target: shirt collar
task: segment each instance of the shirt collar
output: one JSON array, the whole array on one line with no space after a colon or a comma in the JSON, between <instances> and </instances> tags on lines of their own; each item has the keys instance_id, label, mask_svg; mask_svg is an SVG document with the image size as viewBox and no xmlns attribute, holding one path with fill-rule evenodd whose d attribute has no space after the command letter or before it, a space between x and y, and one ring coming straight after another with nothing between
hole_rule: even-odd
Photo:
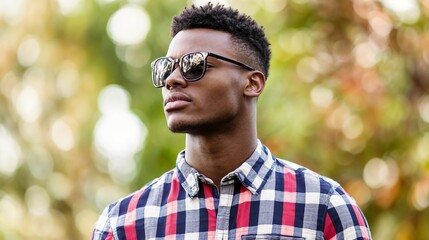
<instances>
[{"instance_id":1,"label":"shirt collar","mask_svg":"<svg viewBox=\"0 0 429 240\"><path fill-rule=\"evenodd\" d=\"M268 148L265 146L258 140L256 149L248 159L239 167L226 176L236 176L246 188L254 194L259 194L274 169L275 158L272 155ZM177 161L177 168L179 180L182 186L190 197L195 197L199 191L199 180L205 181L205 177L185 162L185 151L183 150L178 154Z\"/></svg>"}]
</instances>

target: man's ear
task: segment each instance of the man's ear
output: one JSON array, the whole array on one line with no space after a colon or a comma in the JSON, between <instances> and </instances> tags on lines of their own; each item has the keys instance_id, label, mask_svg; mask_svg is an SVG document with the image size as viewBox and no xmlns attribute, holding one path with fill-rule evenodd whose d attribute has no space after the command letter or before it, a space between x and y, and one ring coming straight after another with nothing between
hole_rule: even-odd
<instances>
[{"instance_id":1,"label":"man's ear","mask_svg":"<svg viewBox=\"0 0 429 240\"><path fill-rule=\"evenodd\" d=\"M258 71L252 71L248 73L246 87L245 85L244 94L246 96L253 97L257 97L261 94L264 89L266 80L264 75L262 72Z\"/></svg>"}]
</instances>

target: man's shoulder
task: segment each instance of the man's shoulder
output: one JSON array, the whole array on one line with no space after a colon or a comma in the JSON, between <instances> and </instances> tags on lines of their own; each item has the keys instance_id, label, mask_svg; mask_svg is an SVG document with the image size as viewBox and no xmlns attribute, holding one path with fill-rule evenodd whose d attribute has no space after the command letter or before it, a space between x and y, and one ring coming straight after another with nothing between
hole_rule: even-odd
<instances>
[{"instance_id":1,"label":"man's shoulder","mask_svg":"<svg viewBox=\"0 0 429 240\"><path fill-rule=\"evenodd\" d=\"M290 173L296 178L297 184L305 184L306 188L313 186L319 187L321 191L322 190L329 192L333 191L341 185L334 180L328 177L318 173L308 168L293 162L284 159L276 158L279 167L287 169L288 170L282 170L285 174Z\"/></svg>"}]
</instances>

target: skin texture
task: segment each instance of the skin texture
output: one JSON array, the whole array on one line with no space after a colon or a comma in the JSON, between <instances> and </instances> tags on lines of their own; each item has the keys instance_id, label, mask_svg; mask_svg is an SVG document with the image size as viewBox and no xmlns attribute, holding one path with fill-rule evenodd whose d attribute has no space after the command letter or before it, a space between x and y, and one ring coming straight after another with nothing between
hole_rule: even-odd
<instances>
[{"instance_id":1,"label":"skin texture","mask_svg":"<svg viewBox=\"0 0 429 240\"><path fill-rule=\"evenodd\" d=\"M259 71L250 71L230 63L215 58L209 57L205 76L201 80L194 82L186 82L182 77L178 68L167 78L166 85L162 90L164 102L164 111L169 129L174 132L186 133L186 159L187 163L201 173L210 178L219 188L222 177L237 168L249 157L256 147L257 143L256 126L256 105L258 96L262 93L265 85L265 76ZM246 62L243 56L236 52L229 33L208 29L192 29L180 31L172 40L168 50L167 57L179 58L184 54L191 52L204 51L215 53L242 62Z\"/></svg>"}]
</instances>

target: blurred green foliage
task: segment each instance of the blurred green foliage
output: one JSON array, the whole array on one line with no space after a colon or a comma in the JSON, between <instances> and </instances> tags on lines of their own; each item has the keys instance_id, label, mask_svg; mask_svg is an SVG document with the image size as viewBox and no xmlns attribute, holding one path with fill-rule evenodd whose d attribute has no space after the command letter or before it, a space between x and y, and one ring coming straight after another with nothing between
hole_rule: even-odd
<instances>
[{"instance_id":1,"label":"blurred green foliage","mask_svg":"<svg viewBox=\"0 0 429 240\"><path fill-rule=\"evenodd\" d=\"M170 133L166 127L162 107L160 90L153 88L150 79L150 61L165 54L170 40L169 33L170 18L192 2L172 0L129 0L59 1L0 0L0 239L88 239L96 219L106 205L134 191L174 166L177 153L184 147L184 135ZM267 86L259 101L258 119L259 137L279 157L296 162L340 182L359 204L367 217L374 239L429 239L429 105L429 2L425 0L358 0L348 1L318 0L232 0L228 4L250 15L263 25L272 44L273 57ZM149 15L149 22L141 22L142 18L132 18L110 30L109 25L120 8L131 7ZM141 41L124 44L115 39L114 30L131 35L143 30L148 30L147 35L136 35ZM112 109L119 109L125 120L117 125L102 124L113 117L107 113Z\"/></svg>"}]
</instances>

